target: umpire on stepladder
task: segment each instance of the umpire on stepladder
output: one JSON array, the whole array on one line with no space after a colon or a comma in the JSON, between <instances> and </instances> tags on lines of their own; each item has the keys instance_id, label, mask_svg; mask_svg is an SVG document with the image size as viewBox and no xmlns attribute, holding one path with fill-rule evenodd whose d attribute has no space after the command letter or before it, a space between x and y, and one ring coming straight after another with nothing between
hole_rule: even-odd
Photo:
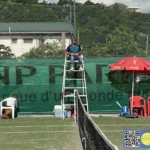
<instances>
[{"instance_id":1,"label":"umpire on stepladder","mask_svg":"<svg viewBox=\"0 0 150 150\"><path fill-rule=\"evenodd\" d=\"M69 59L70 59L71 66L70 70L73 71L74 69L74 60L79 60L79 67L80 65L79 70L82 71L84 70L82 62L82 56L81 55L83 51L82 52L81 47L78 43L77 45L76 38L73 37L71 40L71 43L67 48L64 53L68 55L69 55Z\"/></svg>"}]
</instances>

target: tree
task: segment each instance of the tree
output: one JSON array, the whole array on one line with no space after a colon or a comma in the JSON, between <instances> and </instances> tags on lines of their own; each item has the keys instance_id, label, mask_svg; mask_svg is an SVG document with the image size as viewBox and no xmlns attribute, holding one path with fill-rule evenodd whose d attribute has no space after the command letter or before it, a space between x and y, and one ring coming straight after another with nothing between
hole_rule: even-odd
<instances>
[{"instance_id":1,"label":"tree","mask_svg":"<svg viewBox=\"0 0 150 150\"><path fill-rule=\"evenodd\" d=\"M29 4L25 4L27 5L16 3L12 5L11 3L0 3L0 22L66 22L70 21L70 7L62 6L63 7L58 6L55 4L43 4L45 5L39 4L35 5Z\"/></svg>"},{"instance_id":2,"label":"tree","mask_svg":"<svg viewBox=\"0 0 150 150\"><path fill-rule=\"evenodd\" d=\"M38 4L38 0L8 0L8 2L15 3L29 4Z\"/></svg>"},{"instance_id":3,"label":"tree","mask_svg":"<svg viewBox=\"0 0 150 150\"><path fill-rule=\"evenodd\" d=\"M114 31L112 33L108 34L107 39L106 48L107 46L107 53L113 55L119 56L120 55L134 55L138 53L138 43L136 42L136 38L137 34L134 33L132 29L125 27L127 26L124 26L120 27L116 27Z\"/></svg>"},{"instance_id":4,"label":"tree","mask_svg":"<svg viewBox=\"0 0 150 150\"><path fill-rule=\"evenodd\" d=\"M62 48L59 42L58 41L54 41L51 43L45 43L44 39L42 37L40 38L39 39L39 46L37 48L33 48L28 52L22 55L22 57L29 58L55 58L62 57L64 56Z\"/></svg>"},{"instance_id":5,"label":"tree","mask_svg":"<svg viewBox=\"0 0 150 150\"><path fill-rule=\"evenodd\" d=\"M14 54L12 53L10 48L2 44L0 44L0 57L1 59L14 58Z\"/></svg>"},{"instance_id":6,"label":"tree","mask_svg":"<svg viewBox=\"0 0 150 150\"><path fill-rule=\"evenodd\" d=\"M94 5L94 3L89 0L88 0L83 4L86 5Z\"/></svg>"},{"instance_id":7,"label":"tree","mask_svg":"<svg viewBox=\"0 0 150 150\"><path fill-rule=\"evenodd\" d=\"M58 0L60 1L56 4L61 6L65 5L72 6L73 4L73 0Z\"/></svg>"}]
</instances>

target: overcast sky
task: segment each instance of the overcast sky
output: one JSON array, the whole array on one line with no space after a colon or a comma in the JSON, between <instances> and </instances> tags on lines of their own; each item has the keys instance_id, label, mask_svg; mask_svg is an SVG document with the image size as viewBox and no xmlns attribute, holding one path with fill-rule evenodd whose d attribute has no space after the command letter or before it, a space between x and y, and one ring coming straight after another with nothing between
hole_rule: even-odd
<instances>
[{"instance_id":1,"label":"overcast sky","mask_svg":"<svg viewBox=\"0 0 150 150\"><path fill-rule=\"evenodd\" d=\"M141 12L146 13L150 13L150 0L90 0L94 3L102 3L106 5L110 5L116 3L114 2L121 3L125 4L130 7L132 6L136 7L140 7ZM45 0L51 3L56 3L60 0ZM86 0L76 0L76 2L84 3ZM38 0L41 1L43 0Z\"/></svg>"}]
</instances>

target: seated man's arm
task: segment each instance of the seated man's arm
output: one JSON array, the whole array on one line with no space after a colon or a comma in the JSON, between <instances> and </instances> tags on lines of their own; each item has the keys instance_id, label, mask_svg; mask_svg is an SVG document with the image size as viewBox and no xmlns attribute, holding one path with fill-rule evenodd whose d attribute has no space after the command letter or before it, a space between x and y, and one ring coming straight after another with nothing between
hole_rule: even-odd
<instances>
[{"instance_id":1,"label":"seated man's arm","mask_svg":"<svg viewBox=\"0 0 150 150\"><path fill-rule=\"evenodd\" d=\"M70 54L66 49L64 53L64 54L69 55L70 55Z\"/></svg>"},{"instance_id":2,"label":"seated man's arm","mask_svg":"<svg viewBox=\"0 0 150 150\"><path fill-rule=\"evenodd\" d=\"M79 50L79 55L83 53L83 50L81 50L80 52Z\"/></svg>"},{"instance_id":3,"label":"seated man's arm","mask_svg":"<svg viewBox=\"0 0 150 150\"><path fill-rule=\"evenodd\" d=\"M75 54L71 53L70 54L70 50L69 45L66 50L65 49L64 54L68 55L72 55L73 56Z\"/></svg>"}]
</instances>

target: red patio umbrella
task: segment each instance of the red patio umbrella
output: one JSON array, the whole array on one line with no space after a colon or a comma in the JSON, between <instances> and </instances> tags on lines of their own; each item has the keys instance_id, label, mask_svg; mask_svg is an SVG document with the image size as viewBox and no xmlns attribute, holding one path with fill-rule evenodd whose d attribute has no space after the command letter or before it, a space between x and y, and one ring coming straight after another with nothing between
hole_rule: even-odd
<instances>
[{"instance_id":1,"label":"red patio umbrella","mask_svg":"<svg viewBox=\"0 0 150 150\"><path fill-rule=\"evenodd\" d=\"M139 71L150 70L150 61L142 58L136 57L127 57L125 58L124 58L118 61L112 65L110 67L111 70L122 70L135 71Z\"/></svg>"},{"instance_id":2,"label":"red patio umbrella","mask_svg":"<svg viewBox=\"0 0 150 150\"><path fill-rule=\"evenodd\" d=\"M134 92L134 73L137 72L150 73L150 61L142 58L136 57L127 57L125 58L124 58L118 61L112 65L108 65L111 71L112 69L112 71L119 70L125 70L129 72L132 72L133 74L132 89L132 98L133 98ZM132 100L133 103L133 99Z\"/></svg>"}]
</instances>

